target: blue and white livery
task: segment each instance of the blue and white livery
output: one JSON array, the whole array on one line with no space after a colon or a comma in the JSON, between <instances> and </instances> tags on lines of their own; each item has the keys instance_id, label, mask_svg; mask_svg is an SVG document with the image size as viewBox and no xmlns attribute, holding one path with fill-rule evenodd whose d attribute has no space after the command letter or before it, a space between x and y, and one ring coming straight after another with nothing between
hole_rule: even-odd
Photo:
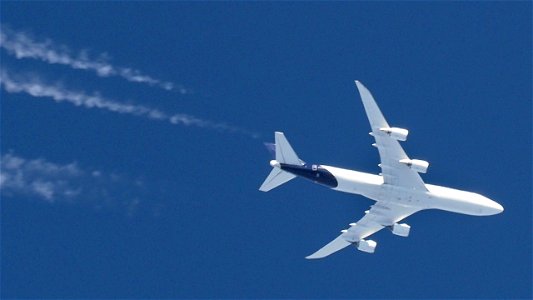
<instances>
[{"instance_id":1,"label":"blue and white livery","mask_svg":"<svg viewBox=\"0 0 533 300\"><path fill-rule=\"evenodd\" d=\"M365 239L383 228L388 228L396 235L406 237L410 234L410 226L399 222L412 214L425 209L438 209L458 213L477 216L488 216L503 212L503 207L496 202L479 194L430 184L425 184L419 174L426 172L429 165L426 161L409 158L398 141L406 141L408 130L389 126L368 89L358 81L355 81L361 97L371 128L370 134L375 138L374 146L379 150L381 173L377 175L323 165L305 163L297 155L282 132L275 132L275 160L269 161L273 169L259 189L266 192L297 177L302 177L335 190L348 193L362 195L376 201L360 220L341 232L337 238L306 258L313 259L323 258L352 244L360 251L371 253L375 251L377 242Z\"/></svg>"}]
</instances>

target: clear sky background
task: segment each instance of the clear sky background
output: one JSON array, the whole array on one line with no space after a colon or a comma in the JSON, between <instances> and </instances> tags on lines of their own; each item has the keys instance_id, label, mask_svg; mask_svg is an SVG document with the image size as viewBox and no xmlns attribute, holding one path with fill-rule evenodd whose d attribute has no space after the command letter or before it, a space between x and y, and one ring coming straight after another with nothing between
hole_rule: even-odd
<instances>
[{"instance_id":1,"label":"clear sky background","mask_svg":"<svg viewBox=\"0 0 533 300\"><path fill-rule=\"evenodd\" d=\"M1 2L1 15L1 298L31 297L106 298L194 298L198 297L273 298L488 298L531 297L532 267L531 123L532 75L532 2L401 2L276 3L86 2ZM379 157L369 133L369 125L355 85L356 78L370 89L390 124L410 129L409 139L402 144L410 157L430 161L428 173L422 176L425 182L474 191L500 202L506 212L488 218L425 210L406 219L412 227L410 238L400 238L384 230L371 238L379 243L375 254L369 255L350 247L323 260L304 260L362 216L373 202L361 196L343 194L297 179L266 194L257 190L270 171L270 157L262 142L272 142L274 130L284 131L299 156L306 161L377 173Z\"/></svg>"}]
</instances>

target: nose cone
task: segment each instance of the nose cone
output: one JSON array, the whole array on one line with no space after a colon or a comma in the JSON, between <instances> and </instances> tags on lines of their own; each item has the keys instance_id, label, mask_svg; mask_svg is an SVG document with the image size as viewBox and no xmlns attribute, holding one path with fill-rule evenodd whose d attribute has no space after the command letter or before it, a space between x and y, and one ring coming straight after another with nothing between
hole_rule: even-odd
<instances>
[{"instance_id":1,"label":"nose cone","mask_svg":"<svg viewBox=\"0 0 533 300\"><path fill-rule=\"evenodd\" d=\"M484 205L485 207L484 209L487 215L493 215L498 214L503 212L504 210L503 206L496 202L487 198L485 201Z\"/></svg>"}]
</instances>

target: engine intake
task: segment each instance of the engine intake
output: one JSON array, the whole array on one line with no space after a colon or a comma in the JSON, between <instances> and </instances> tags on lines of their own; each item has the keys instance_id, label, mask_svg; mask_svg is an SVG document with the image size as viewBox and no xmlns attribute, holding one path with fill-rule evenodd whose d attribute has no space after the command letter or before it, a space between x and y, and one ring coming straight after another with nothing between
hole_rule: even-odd
<instances>
[{"instance_id":1,"label":"engine intake","mask_svg":"<svg viewBox=\"0 0 533 300\"><path fill-rule=\"evenodd\" d=\"M391 228L392 232L392 233L398 236L407 237L409 236L410 231L410 227L409 225L404 223L402 224L395 223Z\"/></svg>"},{"instance_id":2,"label":"engine intake","mask_svg":"<svg viewBox=\"0 0 533 300\"><path fill-rule=\"evenodd\" d=\"M409 130L400 128L393 127L391 128L380 128L379 130L386 133L387 134L391 137L397 140L402 141L406 141L406 139L408 135L408 131Z\"/></svg>"},{"instance_id":3,"label":"engine intake","mask_svg":"<svg viewBox=\"0 0 533 300\"><path fill-rule=\"evenodd\" d=\"M427 170L429 166L429 163L426 161L414 159L403 159L399 160L399 162L407 166L413 170L419 173L426 173Z\"/></svg>"},{"instance_id":4,"label":"engine intake","mask_svg":"<svg viewBox=\"0 0 533 300\"><path fill-rule=\"evenodd\" d=\"M375 241L371 240L366 240L362 239L355 243L358 250L363 252L370 253L374 253L377 244Z\"/></svg>"}]
</instances>

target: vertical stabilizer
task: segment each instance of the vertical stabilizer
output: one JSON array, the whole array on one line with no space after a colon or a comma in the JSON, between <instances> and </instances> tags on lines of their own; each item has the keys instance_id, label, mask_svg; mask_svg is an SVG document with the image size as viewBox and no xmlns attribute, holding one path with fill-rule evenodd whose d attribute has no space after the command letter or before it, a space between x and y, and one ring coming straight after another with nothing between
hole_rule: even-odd
<instances>
[{"instance_id":1,"label":"vertical stabilizer","mask_svg":"<svg viewBox=\"0 0 533 300\"><path fill-rule=\"evenodd\" d=\"M284 132L275 132L275 139L276 161L282 163L296 165L302 165L302 163L284 135Z\"/></svg>"},{"instance_id":2,"label":"vertical stabilizer","mask_svg":"<svg viewBox=\"0 0 533 300\"><path fill-rule=\"evenodd\" d=\"M280 164L296 165L300 166L304 164L299 158L287 140L282 132L275 132L275 160L271 161L270 163L273 168L270 174L265 180L258 190L266 192L274 188L287 182L296 177L296 176L281 169ZM268 148L272 144L267 144Z\"/></svg>"}]
</instances>

